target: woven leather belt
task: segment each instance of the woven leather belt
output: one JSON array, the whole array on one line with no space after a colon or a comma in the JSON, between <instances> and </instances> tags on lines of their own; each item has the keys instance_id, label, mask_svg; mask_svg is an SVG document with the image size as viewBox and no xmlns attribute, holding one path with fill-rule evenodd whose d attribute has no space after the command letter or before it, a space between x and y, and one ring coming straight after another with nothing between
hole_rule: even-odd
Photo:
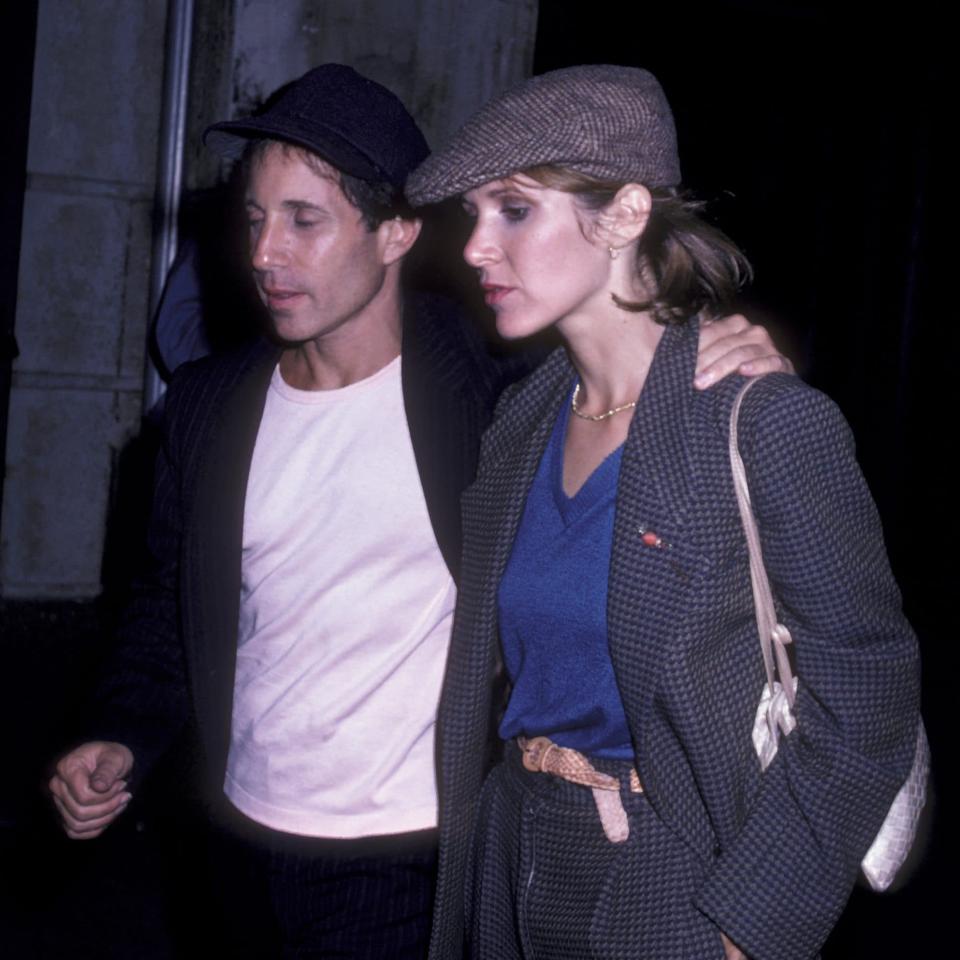
<instances>
[{"instance_id":1,"label":"woven leather belt","mask_svg":"<svg viewBox=\"0 0 960 960\"><path fill-rule=\"evenodd\" d=\"M596 770L585 755L575 749L558 746L546 737L541 736L529 739L517 738L518 745L522 752L522 764L527 771L547 773L565 780L591 789L604 833L612 843L623 843L629 836L629 823L620 795L620 783L617 777ZM635 768L631 768L629 776L630 792L643 793L642 786Z\"/></svg>"}]
</instances>

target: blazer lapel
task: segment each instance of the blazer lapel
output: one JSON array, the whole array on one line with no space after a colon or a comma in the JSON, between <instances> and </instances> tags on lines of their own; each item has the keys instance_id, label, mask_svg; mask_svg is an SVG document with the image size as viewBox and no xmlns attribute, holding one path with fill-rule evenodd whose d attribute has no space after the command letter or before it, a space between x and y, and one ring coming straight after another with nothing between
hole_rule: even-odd
<instances>
[{"instance_id":1,"label":"blazer lapel","mask_svg":"<svg viewBox=\"0 0 960 960\"><path fill-rule=\"evenodd\" d=\"M196 659L195 681L203 687L195 701L210 704L214 736L226 742L210 757L226 759L233 694L241 581L241 563L244 505L251 460L271 375L280 351L264 341L248 357L245 367L222 401L208 434L208 447L197 474L196 514L186 533L186 574L183 590L192 615L187 652Z\"/></svg>"},{"instance_id":2,"label":"blazer lapel","mask_svg":"<svg viewBox=\"0 0 960 960\"><path fill-rule=\"evenodd\" d=\"M489 674L499 655L497 639L497 588L509 558L531 485L573 372L562 350L558 350L522 385L485 436L478 479L463 496L464 532L464 602L457 614L471 639L472 675L489 681Z\"/></svg>"},{"instance_id":3,"label":"blazer lapel","mask_svg":"<svg viewBox=\"0 0 960 960\"><path fill-rule=\"evenodd\" d=\"M483 496L492 490L493 502L486 504L485 518L489 523L490 549L486 559L487 573L495 584L499 584L508 561L533 480L574 374L573 369L562 350L557 350L530 379L518 393L510 408L514 415L503 420L500 431L492 430L489 439L490 456L485 458L483 483L478 485L477 495Z\"/></svg>"},{"instance_id":4,"label":"blazer lapel","mask_svg":"<svg viewBox=\"0 0 960 960\"><path fill-rule=\"evenodd\" d=\"M646 739L650 725L646 722L662 661L682 623L686 599L693 584L703 575L706 563L691 540L685 525L691 494L690 456L687 444L693 378L698 340L697 322L668 327L659 346L638 404L623 455L618 490L608 596L608 633L611 654L634 739L640 774L654 803L659 792L652 770L643 770L650 750Z\"/></svg>"},{"instance_id":5,"label":"blazer lapel","mask_svg":"<svg viewBox=\"0 0 960 960\"><path fill-rule=\"evenodd\" d=\"M461 318L451 314L432 317L434 311L445 312L436 304L427 303L426 298L409 297L405 303L401 372L405 411L421 484L437 542L448 568L456 581L459 577L461 542L460 496L475 474L480 435L487 421L493 400L476 380L468 362L467 347L457 341L453 332Z\"/></svg>"}]
</instances>

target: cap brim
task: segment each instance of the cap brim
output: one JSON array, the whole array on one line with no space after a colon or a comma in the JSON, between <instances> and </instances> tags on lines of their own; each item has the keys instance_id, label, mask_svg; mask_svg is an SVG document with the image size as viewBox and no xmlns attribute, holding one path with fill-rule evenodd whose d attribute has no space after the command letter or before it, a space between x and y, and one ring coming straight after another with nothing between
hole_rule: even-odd
<instances>
[{"instance_id":1,"label":"cap brim","mask_svg":"<svg viewBox=\"0 0 960 960\"><path fill-rule=\"evenodd\" d=\"M285 142L308 149L341 171L365 180L389 180L385 173L335 131L323 129L323 140L319 138L316 122L312 124L310 131L298 131L294 125L272 123L269 117L253 117L241 120L225 121L214 124L207 128L203 136L203 144L220 155L233 160L239 159L252 140L267 139Z\"/></svg>"}]
</instances>

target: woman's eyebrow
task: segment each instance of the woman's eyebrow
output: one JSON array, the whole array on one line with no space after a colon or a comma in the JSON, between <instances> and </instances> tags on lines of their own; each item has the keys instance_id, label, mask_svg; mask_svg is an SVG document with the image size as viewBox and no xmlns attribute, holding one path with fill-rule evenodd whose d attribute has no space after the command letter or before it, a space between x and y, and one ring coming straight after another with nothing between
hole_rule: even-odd
<instances>
[{"instance_id":1,"label":"woman's eyebrow","mask_svg":"<svg viewBox=\"0 0 960 960\"><path fill-rule=\"evenodd\" d=\"M487 194L488 198L499 199L511 195L525 197L529 196L529 191L521 185L517 184L509 183L494 189Z\"/></svg>"}]
</instances>

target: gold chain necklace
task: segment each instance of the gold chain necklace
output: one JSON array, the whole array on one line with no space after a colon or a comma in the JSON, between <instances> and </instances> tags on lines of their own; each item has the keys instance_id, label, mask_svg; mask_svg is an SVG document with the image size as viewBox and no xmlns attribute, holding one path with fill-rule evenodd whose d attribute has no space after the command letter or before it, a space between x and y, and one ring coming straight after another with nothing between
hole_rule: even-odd
<instances>
[{"instance_id":1,"label":"gold chain necklace","mask_svg":"<svg viewBox=\"0 0 960 960\"><path fill-rule=\"evenodd\" d=\"M638 404L636 400L612 408L603 413L594 415L587 414L583 412L578 408L577 403L580 386L579 381L575 387L571 400L571 408L573 413L578 417L585 420L596 422L605 420L620 412L633 408Z\"/></svg>"}]
</instances>

